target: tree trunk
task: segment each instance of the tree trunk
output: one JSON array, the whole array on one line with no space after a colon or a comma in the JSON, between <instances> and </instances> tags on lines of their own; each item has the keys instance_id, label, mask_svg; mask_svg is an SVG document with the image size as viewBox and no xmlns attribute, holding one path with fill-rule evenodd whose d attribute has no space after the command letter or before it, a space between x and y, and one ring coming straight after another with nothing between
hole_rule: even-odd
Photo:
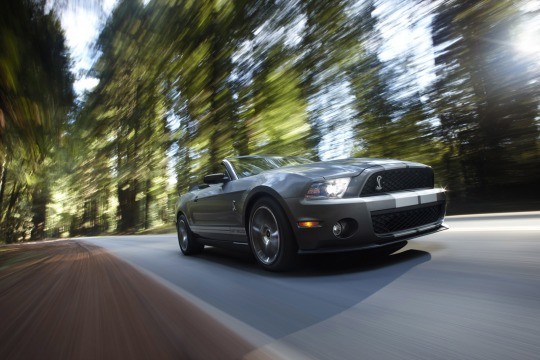
<instances>
[{"instance_id":1,"label":"tree trunk","mask_svg":"<svg viewBox=\"0 0 540 360\"><path fill-rule=\"evenodd\" d=\"M14 182L13 187L10 197L7 210L5 214L4 215L4 221L10 217L11 217L11 213L18 199L20 192L20 188L18 187L18 183Z\"/></svg>"},{"instance_id":2,"label":"tree trunk","mask_svg":"<svg viewBox=\"0 0 540 360\"><path fill-rule=\"evenodd\" d=\"M31 231L31 240L40 240L44 239L45 235L46 209L48 198L48 189L46 184L42 187L38 185L34 190L32 194L32 210L33 214L32 219L33 227Z\"/></svg>"},{"instance_id":3,"label":"tree trunk","mask_svg":"<svg viewBox=\"0 0 540 360\"><path fill-rule=\"evenodd\" d=\"M4 226L4 232L5 240L8 244L14 242L14 226L11 220L11 214L18 200L19 196L21 192L21 189L15 181L11 194L8 205L7 210L4 214L4 217L2 218L2 222Z\"/></svg>"},{"instance_id":4,"label":"tree trunk","mask_svg":"<svg viewBox=\"0 0 540 360\"><path fill-rule=\"evenodd\" d=\"M130 231L135 230L138 220L138 208L136 199L137 189L138 185L136 180L131 180L118 185L118 194L119 204L120 220L118 228L121 231Z\"/></svg>"},{"instance_id":5,"label":"tree trunk","mask_svg":"<svg viewBox=\"0 0 540 360\"><path fill-rule=\"evenodd\" d=\"M145 206L144 225L144 229L149 229L150 227L150 218L149 214L150 208L150 204L152 200L151 191L151 180L147 178L146 183L146 187L145 192L146 190L145 202Z\"/></svg>"},{"instance_id":6,"label":"tree trunk","mask_svg":"<svg viewBox=\"0 0 540 360\"><path fill-rule=\"evenodd\" d=\"M7 175L7 169L5 166L6 163L4 159L3 165L2 163L0 170L1 171L0 184L0 219L1 219L3 211L3 202L5 190Z\"/></svg>"}]
</instances>

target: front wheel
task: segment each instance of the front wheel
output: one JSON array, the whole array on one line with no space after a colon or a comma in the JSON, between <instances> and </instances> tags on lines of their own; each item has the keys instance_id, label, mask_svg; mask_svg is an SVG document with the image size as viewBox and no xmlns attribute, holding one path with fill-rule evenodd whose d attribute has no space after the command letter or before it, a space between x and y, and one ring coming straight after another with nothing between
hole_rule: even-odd
<instances>
[{"instance_id":1,"label":"front wheel","mask_svg":"<svg viewBox=\"0 0 540 360\"><path fill-rule=\"evenodd\" d=\"M268 198L264 198L257 201L251 210L249 224L249 238L250 246L255 257L258 262L264 269L272 271L282 271L290 269L294 265L297 251L296 243L289 225L279 205L275 200Z\"/></svg>"},{"instance_id":2,"label":"front wheel","mask_svg":"<svg viewBox=\"0 0 540 360\"><path fill-rule=\"evenodd\" d=\"M196 241L195 235L191 232L186 217L183 215L179 215L177 223L177 229L179 245L181 250L184 255L192 255L197 254L202 252L205 246Z\"/></svg>"}]
</instances>

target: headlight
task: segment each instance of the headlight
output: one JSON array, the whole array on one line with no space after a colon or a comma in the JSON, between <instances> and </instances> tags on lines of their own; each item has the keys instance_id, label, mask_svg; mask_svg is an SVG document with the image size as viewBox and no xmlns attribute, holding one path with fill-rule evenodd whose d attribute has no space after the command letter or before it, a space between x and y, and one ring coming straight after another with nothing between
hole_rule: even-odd
<instances>
[{"instance_id":1,"label":"headlight","mask_svg":"<svg viewBox=\"0 0 540 360\"><path fill-rule=\"evenodd\" d=\"M342 198L346 191L349 184L351 178L341 178L329 180L323 182L319 182L313 183L307 192L305 197L309 199L318 198Z\"/></svg>"}]
</instances>

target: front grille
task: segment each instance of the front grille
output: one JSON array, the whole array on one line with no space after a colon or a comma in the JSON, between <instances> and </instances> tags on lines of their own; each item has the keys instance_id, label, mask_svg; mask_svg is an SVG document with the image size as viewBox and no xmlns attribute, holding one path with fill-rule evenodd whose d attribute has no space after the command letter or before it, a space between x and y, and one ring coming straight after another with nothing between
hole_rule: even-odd
<instances>
[{"instance_id":1,"label":"front grille","mask_svg":"<svg viewBox=\"0 0 540 360\"><path fill-rule=\"evenodd\" d=\"M445 209L445 203L443 202L435 205L407 210L396 210L380 212L373 212L371 218L375 234L386 234L414 228L434 223L441 219L444 215Z\"/></svg>"},{"instance_id":2,"label":"front grille","mask_svg":"<svg viewBox=\"0 0 540 360\"><path fill-rule=\"evenodd\" d=\"M366 196L379 195L379 194L399 191L434 187L434 176L431 168L402 168L400 169L384 170L376 172L369 177L364 186L359 196Z\"/></svg>"}]
</instances>

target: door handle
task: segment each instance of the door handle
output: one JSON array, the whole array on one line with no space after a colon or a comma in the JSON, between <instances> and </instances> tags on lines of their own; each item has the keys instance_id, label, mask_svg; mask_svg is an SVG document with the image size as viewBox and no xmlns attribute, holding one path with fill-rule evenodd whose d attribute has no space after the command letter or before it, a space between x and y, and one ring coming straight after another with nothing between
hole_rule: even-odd
<instances>
[{"instance_id":1,"label":"door handle","mask_svg":"<svg viewBox=\"0 0 540 360\"><path fill-rule=\"evenodd\" d=\"M197 202L198 200L198 196L196 196L194 200L194 202Z\"/></svg>"}]
</instances>

